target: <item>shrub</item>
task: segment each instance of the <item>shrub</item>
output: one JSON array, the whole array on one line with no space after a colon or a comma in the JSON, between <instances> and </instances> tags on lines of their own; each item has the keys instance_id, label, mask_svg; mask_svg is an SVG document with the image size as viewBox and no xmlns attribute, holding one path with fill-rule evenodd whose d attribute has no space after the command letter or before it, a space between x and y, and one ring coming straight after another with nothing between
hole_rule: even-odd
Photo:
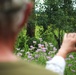
<instances>
[{"instance_id":1,"label":"shrub","mask_svg":"<svg viewBox=\"0 0 76 75\"><path fill-rule=\"evenodd\" d=\"M51 43L49 43L42 40L44 39L40 38L37 40L39 40L39 44L37 41L32 41L33 44L31 44L28 50L29 51L25 51L25 49L23 50L21 50L17 48L17 54L18 56L22 56L23 57L24 55L24 59L25 58L29 61L34 61L40 64L45 64L47 60L50 60L55 54L57 50L55 46L54 48L54 45Z\"/></svg>"}]
</instances>

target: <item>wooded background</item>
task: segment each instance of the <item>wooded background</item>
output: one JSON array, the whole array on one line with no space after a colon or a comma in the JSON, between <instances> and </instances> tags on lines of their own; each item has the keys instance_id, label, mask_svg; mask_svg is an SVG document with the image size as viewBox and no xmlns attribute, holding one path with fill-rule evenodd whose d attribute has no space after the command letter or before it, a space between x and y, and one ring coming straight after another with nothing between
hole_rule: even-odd
<instances>
[{"instance_id":1,"label":"wooded background","mask_svg":"<svg viewBox=\"0 0 76 75\"><path fill-rule=\"evenodd\" d=\"M50 41L54 42L51 40L54 39L54 41L56 41L57 46L59 49L62 41L63 34L66 32L66 33L71 32L75 32L76 30L76 10L75 5L76 1L72 0L43 0L44 3L42 3L38 0L34 1L36 0L33 0L34 4L33 10L30 18L28 22L27 29L27 35L30 37L35 37L36 32L35 31L36 26L42 26L43 28L42 32L41 30L40 33L41 37L43 37L45 41L45 38L47 38L47 36L50 36ZM52 39L51 38L52 36Z\"/></svg>"}]
</instances>

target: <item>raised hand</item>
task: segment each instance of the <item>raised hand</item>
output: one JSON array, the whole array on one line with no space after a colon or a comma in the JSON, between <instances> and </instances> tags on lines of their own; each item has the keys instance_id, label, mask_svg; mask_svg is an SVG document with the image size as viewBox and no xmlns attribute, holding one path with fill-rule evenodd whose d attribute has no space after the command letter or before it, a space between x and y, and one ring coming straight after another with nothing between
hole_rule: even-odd
<instances>
[{"instance_id":1,"label":"raised hand","mask_svg":"<svg viewBox=\"0 0 76 75\"><path fill-rule=\"evenodd\" d=\"M67 32L64 36L62 45L61 46L61 47L58 52L57 55L61 56L65 58L67 55L68 54L72 52L75 52L76 50L76 33L68 33L67 35Z\"/></svg>"}]
</instances>

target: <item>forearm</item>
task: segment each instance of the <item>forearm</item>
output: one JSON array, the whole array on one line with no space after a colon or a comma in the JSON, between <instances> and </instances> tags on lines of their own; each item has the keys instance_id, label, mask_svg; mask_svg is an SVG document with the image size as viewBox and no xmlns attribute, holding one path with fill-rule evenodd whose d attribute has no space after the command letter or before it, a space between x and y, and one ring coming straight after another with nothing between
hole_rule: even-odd
<instances>
[{"instance_id":1,"label":"forearm","mask_svg":"<svg viewBox=\"0 0 76 75\"><path fill-rule=\"evenodd\" d=\"M64 58L63 58L60 56L55 56L52 60L48 61L47 60L46 69L47 69L57 73L59 75L64 75L64 71L66 63L65 62Z\"/></svg>"},{"instance_id":2,"label":"forearm","mask_svg":"<svg viewBox=\"0 0 76 75\"><path fill-rule=\"evenodd\" d=\"M53 59L47 62L46 67L46 69L50 70L54 72L58 73L58 75L64 75L64 71L66 63L65 64L65 59L67 55L67 53L64 49L63 53L61 49L60 49Z\"/></svg>"},{"instance_id":3,"label":"forearm","mask_svg":"<svg viewBox=\"0 0 76 75\"><path fill-rule=\"evenodd\" d=\"M60 49L56 55L56 56L60 56L65 59L67 57L68 53L64 50Z\"/></svg>"}]
</instances>

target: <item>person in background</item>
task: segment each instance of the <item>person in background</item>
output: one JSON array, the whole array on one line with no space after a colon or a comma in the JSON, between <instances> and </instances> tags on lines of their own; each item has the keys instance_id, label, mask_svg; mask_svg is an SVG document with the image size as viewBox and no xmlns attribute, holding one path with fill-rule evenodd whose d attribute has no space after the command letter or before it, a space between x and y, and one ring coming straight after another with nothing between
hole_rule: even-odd
<instances>
[{"instance_id":1,"label":"person in background","mask_svg":"<svg viewBox=\"0 0 76 75\"><path fill-rule=\"evenodd\" d=\"M52 60L48 61L46 65L46 70L44 67L31 63L26 62L28 61L24 61L20 58L15 55L14 54L14 48L15 42L17 38L18 33L19 33L27 21L30 13L31 13L32 6L32 2L27 0L0 0L0 75L63 75L65 67L65 61L64 59L66 58L67 54L71 52L76 51L75 45L76 43L76 33L73 33L65 34L62 45L60 49L56 55Z\"/></svg>"},{"instance_id":2,"label":"person in background","mask_svg":"<svg viewBox=\"0 0 76 75\"><path fill-rule=\"evenodd\" d=\"M53 59L47 62L46 69L50 70L54 72L58 73L58 75L64 75L65 66L66 64L65 59L69 53L74 52L76 52L76 33L67 33L69 34L65 33L61 47Z\"/></svg>"}]
</instances>

